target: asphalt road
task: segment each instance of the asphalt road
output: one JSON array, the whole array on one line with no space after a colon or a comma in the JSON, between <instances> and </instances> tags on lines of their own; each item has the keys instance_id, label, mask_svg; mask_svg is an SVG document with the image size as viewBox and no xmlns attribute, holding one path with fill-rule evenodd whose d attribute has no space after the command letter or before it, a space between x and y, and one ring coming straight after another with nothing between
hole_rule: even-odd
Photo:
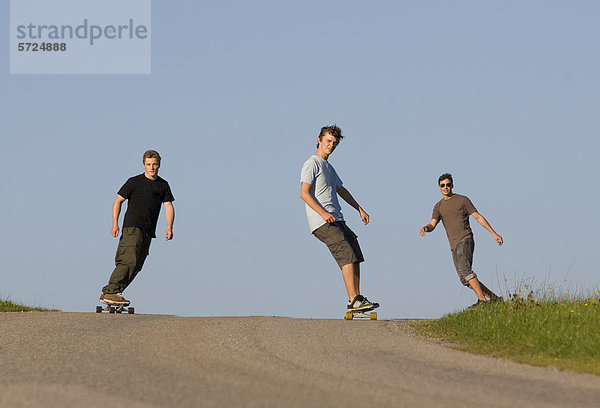
<instances>
[{"instance_id":1,"label":"asphalt road","mask_svg":"<svg viewBox=\"0 0 600 408\"><path fill-rule=\"evenodd\" d=\"M276 317L186 318L169 316L74 313L33 312L29 313L0 313L0 407L81 407L85 408L192 407L367 407L371 408L390 407L591 407L600 405L600 378L519 364L465 353L435 341L413 335L406 321L360 321L297 319Z\"/></svg>"}]
</instances>

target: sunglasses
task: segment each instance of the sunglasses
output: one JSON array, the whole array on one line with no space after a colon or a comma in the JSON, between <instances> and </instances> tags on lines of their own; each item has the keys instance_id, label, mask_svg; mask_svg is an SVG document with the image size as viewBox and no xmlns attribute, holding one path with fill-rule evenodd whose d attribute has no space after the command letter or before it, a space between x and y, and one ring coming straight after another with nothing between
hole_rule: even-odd
<instances>
[{"instance_id":1,"label":"sunglasses","mask_svg":"<svg viewBox=\"0 0 600 408\"><path fill-rule=\"evenodd\" d=\"M443 188L447 186L448 188L452 188L453 187L452 183L450 183L442 184L444 183L440 184L440 187Z\"/></svg>"}]
</instances>

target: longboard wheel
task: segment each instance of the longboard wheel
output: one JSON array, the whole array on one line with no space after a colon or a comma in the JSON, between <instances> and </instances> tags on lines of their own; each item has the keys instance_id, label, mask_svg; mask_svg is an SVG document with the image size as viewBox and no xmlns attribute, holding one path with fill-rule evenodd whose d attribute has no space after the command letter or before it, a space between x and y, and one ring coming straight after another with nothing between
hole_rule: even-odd
<instances>
[{"instance_id":1,"label":"longboard wheel","mask_svg":"<svg viewBox=\"0 0 600 408\"><path fill-rule=\"evenodd\" d=\"M109 306L109 313L115 313L116 310L115 307Z\"/></svg>"},{"instance_id":2,"label":"longboard wheel","mask_svg":"<svg viewBox=\"0 0 600 408\"><path fill-rule=\"evenodd\" d=\"M345 316L345 320L353 320L353 313L351 312L347 312Z\"/></svg>"},{"instance_id":3,"label":"longboard wheel","mask_svg":"<svg viewBox=\"0 0 600 408\"><path fill-rule=\"evenodd\" d=\"M129 307L128 309L128 313L130 314L134 314L135 312L134 308L133 307Z\"/></svg>"},{"instance_id":4,"label":"longboard wheel","mask_svg":"<svg viewBox=\"0 0 600 408\"><path fill-rule=\"evenodd\" d=\"M370 320L377 320L377 313L375 312L371 312L370 315Z\"/></svg>"},{"instance_id":5,"label":"longboard wheel","mask_svg":"<svg viewBox=\"0 0 600 408\"><path fill-rule=\"evenodd\" d=\"M101 307L103 306L96 306L96 313L102 313L103 308Z\"/></svg>"}]
</instances>

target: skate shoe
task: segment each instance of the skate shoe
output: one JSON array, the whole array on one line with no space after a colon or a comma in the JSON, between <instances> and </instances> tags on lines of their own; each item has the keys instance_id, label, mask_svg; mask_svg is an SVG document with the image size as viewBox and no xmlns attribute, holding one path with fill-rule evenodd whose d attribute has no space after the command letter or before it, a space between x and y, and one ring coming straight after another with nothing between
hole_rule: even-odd
<instances>
[{"instance_id":1,"label":"skate shoe","mask_svg":"<svg viewBox=\"0 0 600 408\"><path fill-rule=\"evenodd\" d=\"M361 295L357 295L353 300L348 303L347 310L350 311L356 311L371 310L375 308L374 304Z\"/></svg>"},{"instance_id":2,"label":"skate shoe","mask_svg":"<svg viewBox=\"0 0 600 408\"><path fill-rule=\"evenodd\" d=\"M124 298L121 293L117 293L115 294L102 294L100 297L100 302L110 305L122 305L126 306L130 304L130 301Z\"/></svg>"}]
</instances>

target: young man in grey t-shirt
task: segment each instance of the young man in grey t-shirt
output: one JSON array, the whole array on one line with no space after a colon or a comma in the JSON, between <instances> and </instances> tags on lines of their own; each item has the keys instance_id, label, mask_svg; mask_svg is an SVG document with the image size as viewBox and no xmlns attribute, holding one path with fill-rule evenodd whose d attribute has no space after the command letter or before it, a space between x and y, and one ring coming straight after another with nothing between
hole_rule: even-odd
<instances>
[{"instance_id":1,"label":"young man in grey t-shirt","mask_svg":"<svg viewBox=\"0 0 600 408\"><path fill-rule=\"evenodd\" d=\"M379 306L360 294L360 264L364 259L356 235L345 223L338 199L338 194L349 204L358 211L365 225L369 223L369 216L359 205L347 189L343 187L342 182L335 170L327 160L333 152L343 137L340 128L334 125L327 127L323 127L318 137L317 152L304 163L301 173L301 197L306 205L306 214L312 234L326 244L341 269L349 299L347 307L347 311L356 311L373 309Z\"/></svg>"},{"instance_id":2,"label":"young man in grey t-shirt","mask_svg":"<svg viewBox=\"0 0 600 408\"><path fill-rule=\"evenodd\" d=\"M454 264L462 284L474 290L478 298L477 302L474 306L480 306L486 302L486 297L493 301L501 299L479 281L472 269L474 246L473 234L469 222L469 216L473 216L482 226L490 232L499 245L503 244L503 238L496 233L485 218L478 212L468 197L452 193L453 181L451 174L445 173L439 177L438 185L443 197L434 207L431 222L420 229L419 233L422 237L428 232L432 232L441 219L446 231L452 253Z\"/></svg>"}]
</instances>

